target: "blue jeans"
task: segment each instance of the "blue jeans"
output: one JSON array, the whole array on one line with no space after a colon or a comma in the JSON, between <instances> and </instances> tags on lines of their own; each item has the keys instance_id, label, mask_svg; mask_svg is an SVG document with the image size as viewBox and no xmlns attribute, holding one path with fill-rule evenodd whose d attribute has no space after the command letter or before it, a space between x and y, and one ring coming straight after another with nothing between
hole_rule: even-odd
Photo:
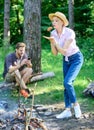
<instances>
[{"instance_id":1,"label":"blue jeans","mask_svg":"<svg viewBox=\"0 0 94 130\"><path fill-rule=\"evenodd\" d=\"M65 61L65 56L63 59L63 66L64 80L64 96L65 106L66 108L70 108L72 104L72 103L76 103L77 102L76 95L74 88L73 83L77 76L82 66L83 62L83 56L81 52L77 52L77 53L73 55L68 57L68 61Z\"/></svg>"}]
</instances>

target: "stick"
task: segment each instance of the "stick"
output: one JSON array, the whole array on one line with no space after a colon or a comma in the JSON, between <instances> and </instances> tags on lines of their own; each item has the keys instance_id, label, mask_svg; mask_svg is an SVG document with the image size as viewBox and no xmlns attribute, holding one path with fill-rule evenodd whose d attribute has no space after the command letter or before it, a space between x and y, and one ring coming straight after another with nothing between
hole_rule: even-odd
<instances>
[{"instance_id":1,"label":"stick","mask_svg":"<svg viewBox=\"0 0 94 130\"><path fill-rule=\"evenodd\" d=\"M30 114L28 119L26 119L26 126L25 130L28 130L28 128L32 114L32 112L34 104L34 90L36 87L37 83L35 83L35 86L33 90L32 91L32 105L30 110ZM26 114L26 116L27 116L27 115Z\"/></svg>"}]
</instances>

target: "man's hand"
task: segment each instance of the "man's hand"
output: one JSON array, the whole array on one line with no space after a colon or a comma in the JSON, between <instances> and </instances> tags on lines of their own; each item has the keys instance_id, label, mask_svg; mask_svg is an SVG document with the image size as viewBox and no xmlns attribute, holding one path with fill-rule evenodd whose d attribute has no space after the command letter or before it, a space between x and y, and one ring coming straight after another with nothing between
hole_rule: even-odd
<instances>
[{"instance_id":1,"label":"man's hand","mask_svg":"<svg viewBox=\"0 0 94 130\"><path fill-rule=\"evenodd\" d=\"M32 67L32 65L31 60L27 60L26 63L28 67Z\"/></svg>"},{"instance_id":2,"label":"man's hand","mask_svg":"<svg viewBox=\"0 0 94 130\"><path fill-rule=\"evenodd\" d=\"M22 66L26 64L27 63L27 59L23 59L20 64Z\"/></svg>"}]
</instances>

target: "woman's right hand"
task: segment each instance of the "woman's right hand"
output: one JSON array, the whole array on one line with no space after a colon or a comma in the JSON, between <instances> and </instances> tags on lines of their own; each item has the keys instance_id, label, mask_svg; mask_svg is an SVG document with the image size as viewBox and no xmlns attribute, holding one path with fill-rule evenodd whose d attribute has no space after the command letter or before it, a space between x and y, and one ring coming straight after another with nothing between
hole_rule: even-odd
<instances>
[{"instance_id":1,"label":"woman's right hand","mask_svg":"<svg viewBox=\"0 0 94 130\"><path fill-rule=\"evenodd\" d=\"M57 43L56 42L54 38L55 37L50 36L52 37L42 36L47 39L53 44Z\"/></svg>"}]
</instances>

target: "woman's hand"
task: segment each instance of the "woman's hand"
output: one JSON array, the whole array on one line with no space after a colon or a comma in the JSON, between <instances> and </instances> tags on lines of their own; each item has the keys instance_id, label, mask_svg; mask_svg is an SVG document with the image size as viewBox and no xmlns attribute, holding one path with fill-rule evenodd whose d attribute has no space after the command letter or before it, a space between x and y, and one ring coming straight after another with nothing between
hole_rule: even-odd
<instances>
[{"instance_id":1,"label":"woman's hand","mask_svg":"<svg viewBox=\"0 0 94 130\"><path fill-rule=\"evenodd\" d=\"M42 36L47 39L53 44L57 43L56 42L54 38L55 37L52 37Z\"/></svg>"}]
</instances>

